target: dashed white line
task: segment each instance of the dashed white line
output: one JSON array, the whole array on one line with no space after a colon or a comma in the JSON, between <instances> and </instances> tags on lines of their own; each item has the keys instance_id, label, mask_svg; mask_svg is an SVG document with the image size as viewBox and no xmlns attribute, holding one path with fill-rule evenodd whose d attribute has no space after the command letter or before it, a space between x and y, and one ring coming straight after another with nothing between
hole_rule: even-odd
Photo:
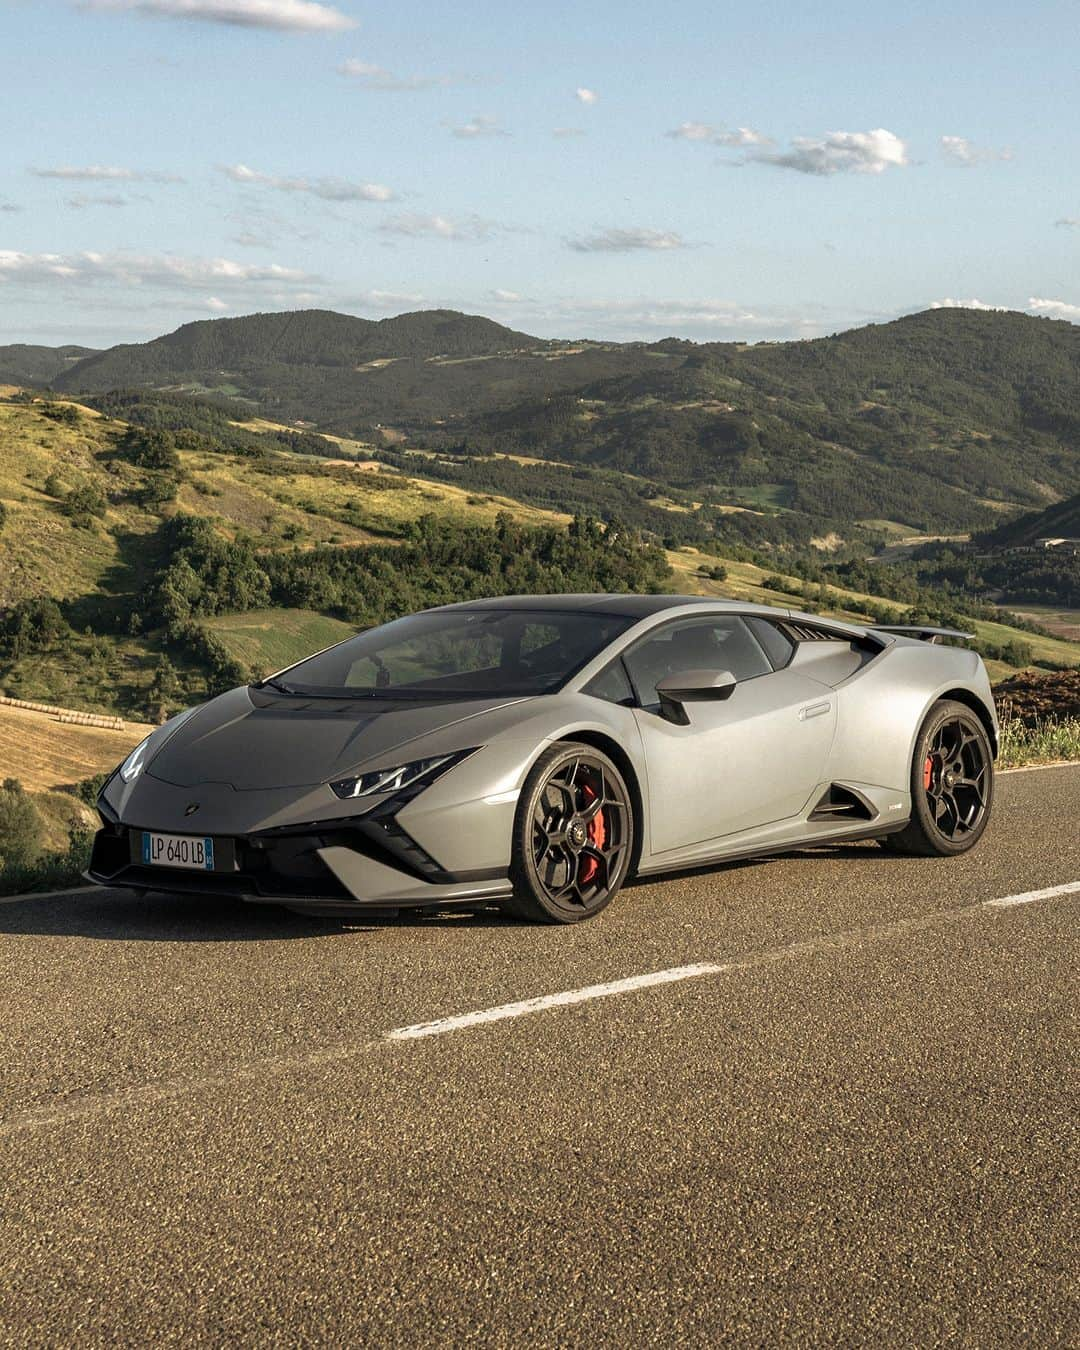
<instances>
[{"instance_id":1,"label":"dashed white line","mask_svg":"<svg viewBox=\"0 0 1080 1350\"><path fill-rule=\"evenodd\" d=\"M989 900L899 922L833 934L723 963L700 963L670 968L600 984L544 995L390 1030L384 1034L384 1041L414 1040L454 1032L536 1013L701 977L727 974L799 955L808 955L829 947L837 947L920 929L935 921L950 919L981 908L1001 908L1080 892L1080 880L1040 890Z\"/></svg>"},{"instance_id":2,"label":"dashed white line","mask_svg":"<svg viewBox=\"0 0 1080 1350\"><path fill-rule=\"evenodd\" d=\"M459 1030L538 1012L551 1008L568 1006L660 985L724 973L732 969L731 964L697 963L625 978L619 980L541 996L423 1023L394 1029L385 1034L388 1040L412 1040Z\"/></svg>"},{"instance_id":3,"label":"dashed white line","mask_svg":"<svg viewBox=\"0 0 1080 1350\"><path fill-rule=\"evenodd\" d=\"M1034 902L1080 891L1080 880L1056 886L989 900L984 902L984 906L999 908L1028 904Z\"/></svg>"},{"instance_id":4,"label":"dashed white line","mask_svg":"<svg viewBox=\"0 0 1080 1350\"><path fill-rule=\"evenodd\" d=\"M61 1102L32 1107L0 1121L0 1139L39 1129L50 1129L98 1118L114 1110L134 1110L206 1091L221 1092L242 1083L330 1067L373 1052L386 1043L420 1039L529 1014L691 979L746 971L845 948L865 948L879 941L918 933L940 925L960 923L974 913L987 909L1080 892L1080 880L1042 890L994 900L984 900L884 923L826 934L781 947L755 952L724 962L696 963L528 999L386 1031L377 1040L358 1036L305 1051L259 1056L216 1071L118 1087Z\"/></svg>"}]
</instances>

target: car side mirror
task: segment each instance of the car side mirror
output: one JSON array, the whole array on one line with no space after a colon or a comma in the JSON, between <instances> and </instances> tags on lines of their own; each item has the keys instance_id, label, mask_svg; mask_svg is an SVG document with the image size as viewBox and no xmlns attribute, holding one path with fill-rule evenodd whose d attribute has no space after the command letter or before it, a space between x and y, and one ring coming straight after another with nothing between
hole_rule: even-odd
<instances>
[{"instance_id":1,"label":"car side mirror","mask_svg":"<svg viewBox=\"0 0 1080 1350\"><path fill-rule=\"evenodd\" d=\"M656 690L660 698L661 714L678 725L688 725L690 718L683 705L687 703L724 701L731 697L736 687L736 678L730 671L694 670L666 676L657 683Z\"/></svg>"}]
</instances>

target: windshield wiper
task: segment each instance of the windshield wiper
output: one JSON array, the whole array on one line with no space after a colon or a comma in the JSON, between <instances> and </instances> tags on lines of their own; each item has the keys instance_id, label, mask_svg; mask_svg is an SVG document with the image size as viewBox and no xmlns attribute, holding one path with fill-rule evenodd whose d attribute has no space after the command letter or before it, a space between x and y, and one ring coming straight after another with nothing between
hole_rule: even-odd
<instances>
[{"instance_id":1,"label":"windshield wiper","mask_svg":"<svg viewBox=\"0 0 1080 1350\"><path fill-rule=\"evenodd\" d=\"M270 688L282 693L289 695L296 695L298 691L287 684L275 678L268 678L257 683L254 687L259 689Z\"/></svg>"}]
</instances>

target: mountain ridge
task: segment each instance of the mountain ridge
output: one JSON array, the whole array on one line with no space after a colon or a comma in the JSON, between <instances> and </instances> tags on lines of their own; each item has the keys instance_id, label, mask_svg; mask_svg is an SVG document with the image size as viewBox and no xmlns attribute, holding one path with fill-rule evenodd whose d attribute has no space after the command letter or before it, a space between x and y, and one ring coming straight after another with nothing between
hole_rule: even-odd
<instances>
[{"instance_id":1,"label":"mountain ridge","mask_svg":"<svg viewBox=\"0 0 1080 1350\"><path fill-rule=\"evenodd\" d=\"M782 343L612 343L545 340L457 311L418 311L375 321L318 309L198 321L152 341L90 355L59 374L55 387L76 394L128 387L220 396L281 422L310 426L376 444L402 444L449 455L511 453L617 470L670 486L773 511L789 508L824 519L891 522L903 528L954 532L991 530L1006 515L1038 509L1080 491L1080 326L1020 313L935 309L821 338Z\"/></svg>"}]
</instances>

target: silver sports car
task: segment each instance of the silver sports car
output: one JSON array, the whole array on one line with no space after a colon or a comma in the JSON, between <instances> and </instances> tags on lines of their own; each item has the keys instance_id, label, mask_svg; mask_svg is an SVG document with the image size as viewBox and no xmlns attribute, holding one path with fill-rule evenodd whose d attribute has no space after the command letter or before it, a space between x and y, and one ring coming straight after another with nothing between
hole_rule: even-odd
<instances>
[{"instance_id":1,"label":"silver sports car","mask_svg":"<svg viewBox=\"0 0 1080 1350\"><path fill-rule=\"evenodd\" d=\"M988 677L978 654L937 640L970 636L944 630L864 628L777 608L669 595L554 595L498 598L429 610L354 636L260 683L235 689L169 720L138 745L104 786L89 878L104 885L234 896L328 915L378 909L498 906L521 919L568 924L593 916L609 903L628 877L852 839L876 839L897 852L949 856L977 843L990 815L998 729Z\"/></svg>"}]
</instances>

